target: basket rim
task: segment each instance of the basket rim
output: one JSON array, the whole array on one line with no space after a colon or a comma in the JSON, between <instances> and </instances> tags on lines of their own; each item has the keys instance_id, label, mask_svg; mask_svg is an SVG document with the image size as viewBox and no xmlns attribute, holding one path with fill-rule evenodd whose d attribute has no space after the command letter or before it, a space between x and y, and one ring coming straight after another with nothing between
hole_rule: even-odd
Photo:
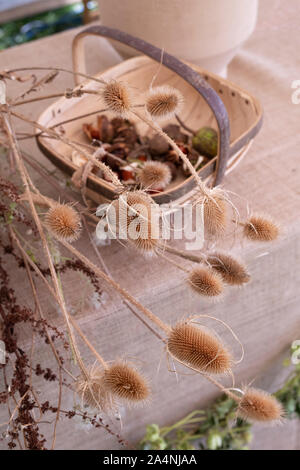
<instances>
[{"instance_id":1,"label":"basket rim","mask_svg":"<svg viewBox=\"0 0 300 470\"><path fill-rule=\"evenodd\" d=\"M206 79L209 77L215 80L221 85L225 85L251 103L256 114L256 118L247 131L243 132L240 136L230 143L229 150L229 157L227 167L230 162L232 157L238 153L242 148L246 147L259 131L261 127L263 118L263 111L260 101L254 96L231 81L215 74L202 68L197 65L186 62L185 63ZM78 167L69 159L61 156L46 143L47 137L39 134L36 138L38 146L42 152L48 158L55 164L59 160L61 164L57 166L69 173L73 173ZM118 64L112 66L94 75L95 78L102 77L118 71L121 65L124 73L142 67L151 63L156 63L154 60L144 55L130 58ZM167 199L175 192L183 194L193 189L194 183L194 178L191 174L176 186L156 194L152 195L153 199L160 203L167 202ZM117 194L115 186L99 177L93 175L89 175L87 181L87 185L97 190L101 187L111 200ZM199 176L204 178L212 174L218 160L218 155L203 166L198 172ZM66 98L62 97L48 106L38 117L38 124L43 123L45 116L48 115L50 110L66 102ZM90 84L94 80L90 79L86 79L74 89ZM80 101L83 98L76 98L76 102ZM68 99L72 108L71 100ZM126 66L126 71L123 67Z\"/></svg>"}]
</instances>

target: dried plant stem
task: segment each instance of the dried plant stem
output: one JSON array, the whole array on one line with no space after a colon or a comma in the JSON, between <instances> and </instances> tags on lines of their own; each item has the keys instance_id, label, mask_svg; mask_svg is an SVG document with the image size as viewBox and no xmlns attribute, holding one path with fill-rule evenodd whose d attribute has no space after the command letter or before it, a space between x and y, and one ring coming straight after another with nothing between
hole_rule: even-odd
<instances>
[{"instance_id":1,"label":"dried plant stem","mask_svg":"<svg viewBox=\"0 0 300 470\"><path fill-rule=\"evenodd\" d=\"M238 403L239 403L240 399L240 398L235 395L235 394L231 392L227 389L225 387L212 377L211 376L204 373L198 371L201 375L218 388L224 393Z\"/></svg>"},{"instance_id":2,"label":"dried plant stem","mask_svg":"<svg viewBox=\"0 0 300 470\"><path fill-rule=\"evenodd\" d=\"M98 360L101 365L102 365L104 369L107 369L108 367L107 363L105 362L101 356L83 333L76 321L72 316L70 316L70 320L73 326L82 339L89 348Z\"/></svg>"},{"instance_id":3,"label":"dried plant stem","mask_svg":"<svg viewBox=\"0 0 300 470\"><path fill-rule=\"evenodd\" d=\"M108 276L112 278L112 276L97 247L94 241L86 222L85 217L83 217L83 222L85 226L87 232L92 246L99 260L102 265L105 272ZM166 340L149 325L142 316L131 307L130 303L125 300L121 297L123 303L131 312L134 315L153 333L158 339L164 342L166 342Z\"/></svg>"},{"instance_id":4,"label":"dried plant stem","mask_svg":"<svg viewBox=\"0 0 300 470\"><path fill-rule=\"evenodd\" d=\"M93 162L95 166L99 167L102 171L106 171L110 176L112 183L118 187L123 189L124 187L120 180L110 168L106 165L94 157L90 154L84 151L80 145L74 144L71 140L64 137L59 134L53 130L45 127L21 114L13 111L12 110L10 114L40 129L44 132L53 136L57 139L60 140L75 150L81 153L89 160Z\"/></svg>"},{"instance_id":5,"label":"dried plant stem","mask_svg":"<svg viewBox=\"0 0 300 470\"><path fill-rule=\"evenodd\" d=\"M70 74L74 76L79 76L102 84L106 84L106 82L105 81L100 79L93 76L92 76L78 72L71 71L71 70L59 67L51 67L38 66L34 67L24 67L6 70L5 71L6 74L12 74L18 72L26 71L41 70L45 70L61 72Z\"/></svg>"},{"instance_id":6,"label":"dried plant stem","mask_svg":"<svg viewBox=\"0 0 300 470\"><path fill-rule=\"evenodd\" d=\"M49 289L51 294L56 298L57 297L55 292L41 272L37 266L31 259L22 246L16 234L10 226L10 235L13 240L16 244L22 256L24 261L25 267L29 265L36 273L46 284ZM52 350L58 364L61 369L74 380L76 379L71 373L71 372L66 369L61 362L52 340L51 336L48 331L47 327L45 326L47 337ZM39 301L37 303L39 314L41 319L45 320ZM35 298L38 299L35 287L32 280L31 284L34 288ZM31 274L29 270L27 270L29 276L32 278Z\"/></svg>"},{"instance_id":7,"label":"dried plant stem","mask_svg":"<svg viewBox=\"0 0 300 470\"><path fill-rule=\"evenodd\" d=\"M177 263L168 257L169 256L164 255L162 251L157 250L156 252L157 254L168 262L176 267L181 270L187 273L189 273L189 270L181 265Z\"/></svg>"},{"instance_id":8,"label":"dried plant stem","mask_svg":"<svg viewBox=\"0 0 300 470\"><path fill-rule=\"evenodd\" d=\"M201 179L198 174L196 170L186 155L182 151L178 146L175 141L171 138L162 130L160 126L150 119L143 115L137 111L130 111L137 117L144 122L166 140L177 153L187 166L190 172L194 177L196 181L201 192L207 197L211 198L209 193L209 189Z\"/></svg>"},{"instance_id":9,"label":"dried plant stem","mask_svg":"<svg viewBox=\"0 0 300 470\"><path fill-rule=\"evenodd\" d=\"M45 329L48 340L53 353L58 365L59 384L57 408L55 421L54 426L52 441L51 449L53 450L55 446L57 425L59 420L61 404L62 400L62 370L63 368L58 354L55 348L51 337L49 334L47 326L45 324ZM44 319L42 310L36 290L34 282L29 268L28 262L22 251L21 251L27 274L37 309L39 313L40 318ZM30 371L30 387L33 394L37 403L39 403L32 387L31 378L31 369ZM39 404L40 412L40 420L43 414ZM12 233L11 226L10 228L10 233Z\"/></svg>"},{"instance_id":10,"label":"dried plant stem","mask_svg":"<svg viewBox=\"0 0 300 470\"><path fill-rule=\"evenodd\" d=\"M166 244L160 246L161 249L184 259L191 261L195 263L200 263L206 261L206 256L204 255L195 255L182 250L177 249Z\"/></svg>"},{"instance_id":11,"label":"dried plant stem","mask_svg":"<svg viewBox=\"0 0 300 470\"><path fill-rule=\"evenodd\" d=\"M59 304L63 314L69 334L70 342L82 373L88 378L88 373L81 358L72 329L68 314L62 294L60 286L54 266L49 248L42 225L33 202L24 164L19 152L18 145L15 136L8 120L7 115L3 114L3 123L13 152L15 157L17 166L20 173L21 178L24 185L25 191L28 195L28 200L34 220L38 229L51 274L52 280Z\"/></svg>"},{"instance_id":12,"label":"dried plant stem","mask_svg":"<svg viewBox=\"0 0 300 470\"><path fill-rule=\"evenodd\" d=\"M177 114L175 114L175 118L176 118L181 127L191 134L194 135L195 135L195 131L188 127L181 119Z\"/></svg>"},{"instance_id":13,"label":"dried plant stem","mask_svg":"<svg viewBox=\"0 0 300 470\"><path fill-rule=\"evenodd\" d=\"M37 266L31 259L21 246L13 230L11 230L11 235L13 239L16 243L22 254L24 259L27 261L36 273L43 281L49 290L53 297L57 300L57 294L48 282L41 272ZM107 367L105 362L100 355L91 344L83 333L74 318L70 315L69 317L70 321L82 339L94 354L98 361L104 366L102 367ZM62 369L69 375L70 375L73 380L77 380L68 370L63 367L58 358L59 364Z\"/></svg>"},{"instance_id":14,"label":"dried plant stem","mask_svg":"<svg viewBox=\"0 0 300 470\"><path fill-rule=\"evenodd\" d=\"M11 107L19 106L25 104L27 104L38 101L62 97L70 98L67 94L72 95L71 98L80 98L83 94L88 94L99 95L99 90L94 90L80 89L78 90L72 90L54 94L47 95L19 101L11 103L10 104Z\"/></svg>"},{"instance_id":15,"label":"dried plant stem","mask_svg":"<svg viewBox=\"0 0 300 470\"><path fill-rule=\"evenodd\" d=\"M118 292L122 297L128 301L144 314L149 320L155 324L160 328L167 333L171 332L170 331L170 327L161 320L148 309L144 306L130 294L115 281L112 279L86 257L66 241L60 240L60 243L64 246L92 270L101 278Z\"/></svg>"}]
</instances>

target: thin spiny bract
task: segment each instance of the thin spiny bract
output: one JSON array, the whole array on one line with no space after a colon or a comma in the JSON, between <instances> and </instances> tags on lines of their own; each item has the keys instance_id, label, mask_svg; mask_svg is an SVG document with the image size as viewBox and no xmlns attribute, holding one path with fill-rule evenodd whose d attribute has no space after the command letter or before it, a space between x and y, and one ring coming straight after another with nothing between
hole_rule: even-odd
<instances>
[{"instance_id":1,"label":"thin spiny bract","mask_svg":"<svg viewBox=\"0 0 300 470\"><path fill-rule=\"evenodd\" d=\"M194 291L203 296L208 297L215 297L220 295L223 293L224 287L223 281L221 275L208 266L200 265L195 268L190 272L188 277L188 281Z\"/></svg>"},{"instance_id":2,"label":"thin spiny bract","mask_svg":"<svg viewBox=\"0 0 300 470\"><path fill-rule=\"evenodd\" d=\"M249 239L253 241L267 242L277 240L279 233L279 228L275 222L268 216L256 214L253 214L244 224L244 236Z\"/></svg>"},{"instance_id":3,"label":"thin spiny bract","mask_svg":"<svg viewBox=\"0 0 300 470\"><path fill-rule=\"evenodd\" d=\"M169 184L172 177L170 168L164 163L157 161L150 161L145 163L145 164L138 174L138 179L142 187L147 189L154 190L162 190L166 188Z\"/></svg>"},{"instance_id":4,"label":"thin spiny bract","mask_svg":"<svg viewBox=\"0 0 300 470\"><path fill-rule=\"evenodd\" d=\"M100 92L101 97L105 106L111 111L118 116L122 117L126 117L131 109L131 99L129 91L127 86L121 82L114 80L112 80L104 86Z\"/></svg>"},{"instance_id":5,"label":"thin spiny bract","mask_svg":"<svg viewBox=\"0 0 300 470\"><path fill-rule=\"evenodd\" d=\"M207 257L207 260L211 267L215 270L221 275L224 282L230 285L242 285L250 281L251 278L244 265L239 261L231 255L225 253L219 252L210 253Z\"/></svg>"},{"instance_id":6,"label":"thin spiny bract","mask_svg":"<svg viewBox=\"0 0 300 470\"><path fill-rule=\"evenodd\" d=\"M280 402L273 396L264 391L252 388L248 388L245 392L243 396L240 400L238 408L238 415L242 418L246 420L251 420L261 422L279 421L283 418L284 414L283 408Z\"/></svg>"},{"instance_id":7,"label":"thin spiny bract","mask_svg":"<svg viewBox=\"0 0 300 470\"><path fill-rule=\"evenodd\" d=\"M79 238L81 230L81 225L80 216L76 210L72 206L65 204L56 204L49 209L46 215L45 220L47 226L50 231L60 240L65 241L72 242Z\"/></svg>"},{"instance_id":8,"label":"thin spiny bract","mask_svg":"<svg viewBox=\"0 0 300 470\"><path fill-rule=\"evenodd\" d=\"M181 106L183 102L183 98L180 92L176 89L168 85L158 86L159 87L151 88L148 92L146 99L145 106L148 113L154 120L162 120L170 118L180 111Z\"/></svg>"},{"instance_id":9,"label":"thin spiny bract","mask_svg":"<svg viewBox=\"0 0 300 470\"><path fill-rule=\"evenodd\" d=\"M231 354L225 346L207 329L186 323L179 323L174 326L168 338L167 346L168 351L175 359L189 367L200 372L215 374L219 374L228 373L231 369L232 362L233 362Z\"/></svg>"},{"instance_id":10,"label":"thin spiny bract","mask_svg":"<svg viewBox=\"0 0 300 470\"><path fill-rule=\"evenodd\" d=\"M150 397L150 389L147 381L133 365L123 361L117 361L110 366L104 373L103 383L106 389L118 400L124 401L128 404L143 404Z\"/></svg>"},{"instance_id":11,"label":"thin spiny bract","mask_svg":"<svg viewBox=\"0 0 300 470\"><path fill-rule=\"evenodd\" d=\"M158 206L154 202L151 197L142 191L133 191L124 193L110 205L107 211L107 218L110 230L119 238L123 240L127 240L136 248L143 253L151 254L155 252L159 238L160 232Z\"/></svg>"},{"instance_id":12,"label":"thin spiny bract","mask_svg":"<svg viewBox=\"0 0 300 470\"><path fill-rule=\"evenodd\" d=\"M82 401L84 405L88 406L93 409L97 409L102 411L107 412L115 408L115 404L112 396L110 392L105 388L103 384L104 370L97 367L91 367L89 373L88 377L81 375L77 380L75 384L75 389L77 393Z\"/></svg>"}]
</instances>

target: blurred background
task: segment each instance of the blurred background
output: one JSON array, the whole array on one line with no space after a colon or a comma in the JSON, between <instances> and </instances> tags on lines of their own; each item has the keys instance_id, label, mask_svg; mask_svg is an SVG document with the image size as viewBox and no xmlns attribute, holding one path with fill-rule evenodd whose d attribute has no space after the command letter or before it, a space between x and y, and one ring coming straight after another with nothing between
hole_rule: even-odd
<instances>
[{"instance_id":1,"label":"blurred background","mask_svg":"<svg viewBox=\"0 0 300 470\"><path fill-rule=\"evenodd\" d=\"M67 0L0 0L0 51L4 49L30 41L88 23L98 18L98 2L94 0L85 0L81 1Z\"/></svg>"}]
</instances>

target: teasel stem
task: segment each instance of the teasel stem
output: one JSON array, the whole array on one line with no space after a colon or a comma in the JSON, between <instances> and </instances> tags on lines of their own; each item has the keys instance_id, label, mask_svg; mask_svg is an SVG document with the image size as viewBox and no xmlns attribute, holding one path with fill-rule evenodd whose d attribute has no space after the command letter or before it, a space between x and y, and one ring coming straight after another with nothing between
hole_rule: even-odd
<instances>
[{"instance_id":1,"label":"teasel stem","mask_svg":"<svg viewBox=\"0 0 300 470\"><path fill-rule=\"evenodd\" d=\"M117 188L124 189L124 186L119 179L110 168L102 162L98 160L90 154L84 151L80 145L75 144L70 140L60 135L52 129L44 126L36 122L29 119L23 115L14 111L10 111L10 114L38 128L44 132L53 136L57 139L63 142L75 150L83 154L88 160L93 162L95 166L99 167L101 170L106 171L110 175L112 182Z\"/></svg>"},{"instance_id":2,"label":"teasel stem","mask_svg":"<svg viewBox=\"0 0 300 470\"><path fill-rule=\"evenodd\" d=\"M195 135L195 131L188 127L180 118L176 113L175 116L175 117L180 125L182 127L188 132L193 135Z\"/></svg>"},{"instance_id":3,"label":"teasel stem","mask_svg":"<svg viewBox=\"0 0 300 470\"><path fill-rule=\"evenodd\" d=\"M158 317L145 307L129 293L123 288L115 281L107 275L98 267L93 263L86 257L72 246L72 245L65 241L59 240L62 245L64 246L72 253L91 269L101 278L110 285L125 299L133 305L139 310L151 321L155 324L166 333L169 333L171 329L170 326L165 323Z\"/></svg>"},{"instance_id":4,"label":"teasel stem","mask_svg":"<svg viewBox=\"0 0 300 470\"><path fill-rule=\"evenodd\" d=\"M177 263L171 259L167 256L162 253L162 251L160 251L156 250L156 253L161 257L171 264L178 268L179 269L187 273L189 273L189 270L181 265Z\"/></svg>"},{"instance_id":5,"label":"teasel stem","mask_svg":"<svg viewBox=\"0 0 300 470\"><path fill-rule=\"evenodd\" d=\"M59 242L62 244L78 258L91 269L100 277L118 291L121 296L133 305L139 310L151 321L164 331L164 332L169 333L170 327L161 320L158 317L145 307L132 296L115 281L87 258L70 244L60 239ZM33 196L37 203L41 203L52 207L54 203L51 199L38 194Z\"/></svg>"},{"instance_id":6,"label":"teasel stem","mask_svg":"<svg viewBox=\"0 0 300 470\"><path fill-rule=\"evenodd\" d=\"M224 393L231 398L237 403L239 403L240 399L239 397L238 397L233 393L229 390L225 388L225 387L212 377L201 372L197 371L200 375L201 375L218 388Z\"/></svg>"},{"instance_id":7,"label":"teasel stem","mask_svg":"<svg viewBox=\"0 0 300 470\"><path fill-rule=\"evenodd\" d=\"M206 261L206 257L205 255L201 255L197 256L198 255L191 254L185 251L174 248L169 245L165 244L166 245L160 245L160 248L170 253L187 260L197 263L205 262Z\"/></svg>"},{"instance_id":8,"label":"teasel stem","mask_svg":"<svg viewBox=\"0 0 300 470\"><path fill-rule=\"evenodd\" d=\"M83 333L81 329L78 325L75 319L71 316L70 315L70 320L73 326L82 339L92 352L98 360L101 365L102 365L104 369L108 369L108 365L107 364L102 357L96 350L94 347Z\"/></svg>"},{"instance_id":9,"label":"teasel stem","mask_svg":"<svg viewBox=\"0 0 300 470\"><path fill-rule=\"evenodd\" d=\"M209 189L199 176L196 170L186 155L182 151L178 146L161 128L158 124L144 116L134 109L130 112L143 121L150 127L166 140L177 153L187 166L190 172L194 177L197 183L200 190L206 197L211 198L209 191Z\"/></svg>"},{"instance_id":10,"label":"teasel stem","mask_svg":"<svg viewBox=\"0 0 300 470\"><path fill-rule=\"evenodd\" d=\"M28 194L28 200L35 223L39 232L46 257L47 258L52 280L56 294L57 299L61 308L69 334L71 346L72 346L76 359L83 374L88 378L88 373L84 365L80 355L72 329L69 317L61 291L59 283L52 259L48 244L47 243L43 228L35 207L31 194L30 187L26 174L26 170L22 159L20 155L17 142L14 133L6 114L2 113L4 127L6 131L16 162L25 189L25 193Z\"/></svg>"},{"instance_id":11,"label":"teasel stem","mask_svg":"<svg viewBox=\"0 0 300 470\"><path fill-rule=\"evenodd\" d=\"M11 107L19 106L25 104L27 104L38 101L50 99L62 97L66 97L67 99L74 98L80 98L82 95L87 94L92 94L97 95L99 94L99 90L87 90L83 89L77 90L70 89L70 91L66 90L65 92L46 95L29 99L25 100L22 101L22 100L11 103L10 104ZM66 96L69 94L71 96Z\"/></svg>"},{"instance_id":12,"label":"teasel stem","mask_svg":"<svg viewBox=\"0 0 300 470\"><path fill-rule=\"evenodd\" d=\"M17 237L13 229L10 229L11 236L18 246L22 253L24 258L35 272L41 279L45 284L52 296L57 299L57 294L47 281L38 267L32 260L27 253L23 250ZM105 361L95 349L85 336L75 320L71 315L70 320L72 324L82 339L93 353L96 357L102 366L107 368L108 367ZM63 370L64 370L70 375L69 371L68 371L62 366ZM75 380L73 376L71 377Z\"/></svg>"}]
</instances>

